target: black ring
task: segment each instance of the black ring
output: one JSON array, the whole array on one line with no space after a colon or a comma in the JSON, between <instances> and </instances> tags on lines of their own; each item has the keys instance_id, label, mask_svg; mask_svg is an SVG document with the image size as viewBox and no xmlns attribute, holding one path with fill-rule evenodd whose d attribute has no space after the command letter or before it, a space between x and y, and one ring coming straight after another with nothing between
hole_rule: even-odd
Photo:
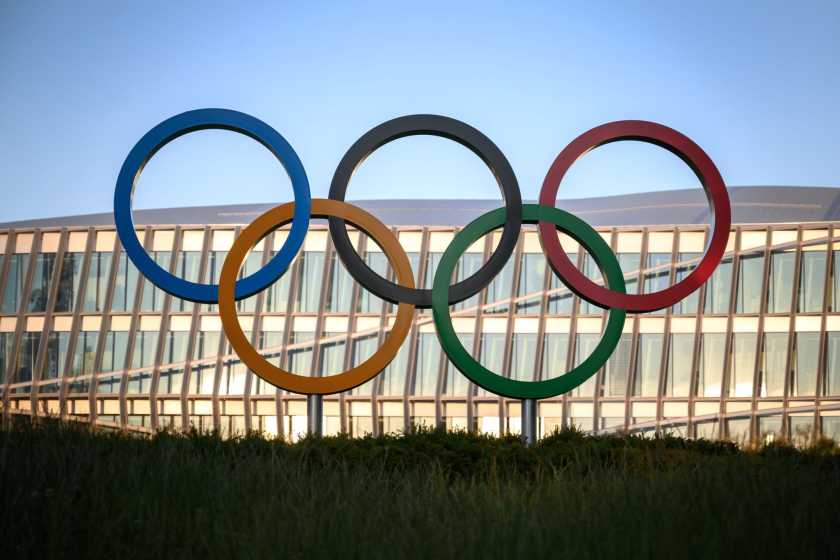
<instances>
[{"instance_id":1,"label":"black ring","mask_svg":"<svg viewBox=\"0 0 840 560\"><path fill-rule=\"evenodd\" d=\"M407 136L426 135L443 137L457 142L471 150L486 164L498 182L506 208L506 217L499 245L487 261L475 274L450 288L449 299L451 304L466 300L487 286L500 273L515 249L521 231L522 217L522 199L517 179L511 166L501 150L488 138L478 130L458 120L436 115L411 115L390 120L373 128L354 143L341 160L332 179L329 195L330 199L344 201L351 178L362 162L378 148L390 142ZM344 266L356 281L375 295L392 303L408 303L420 308L432 308L432 290L402 287L383 278L369 268L353 247L346 229L345 220L329 216L329 230L336 250Z\"/></svg>"}]
</instances>

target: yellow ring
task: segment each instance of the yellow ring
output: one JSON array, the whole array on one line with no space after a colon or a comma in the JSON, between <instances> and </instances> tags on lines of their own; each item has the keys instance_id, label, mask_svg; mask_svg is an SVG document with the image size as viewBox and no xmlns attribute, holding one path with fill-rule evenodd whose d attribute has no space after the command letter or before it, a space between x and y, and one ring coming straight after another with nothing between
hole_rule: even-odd
<instances>
[{"instance_id":1,"label":"yellow ring","mask_svg":"<svg viewBox=\"0 0 840 560\"><path fill-rule=\"evenodd\" d=\"M238 320L235 303L235 288L236 278L248 254L256 244L273 230L293 220L295 203L291 202L271 209L259 217L241 233L232 246L224 262L219 281L219 311L223 327L231 346L242 361L256 374L269 383L282 389L301 394L331 394L343 392L358 386L373 378L387 366L397 354L409 332L415 306L407 303L399 303L395 322L383 344L368 360L356 367L338 375L326 377L312 377L296 375L271 364L252 346L244 334ZM372 215L357 207L341 201L326 199L312 199L311 218L339 217L356 226L380 245L396 273L398 284L408 288L415 288L414 276L407 256L395 235L381 222Z\"/></svg>"}]
</instances>

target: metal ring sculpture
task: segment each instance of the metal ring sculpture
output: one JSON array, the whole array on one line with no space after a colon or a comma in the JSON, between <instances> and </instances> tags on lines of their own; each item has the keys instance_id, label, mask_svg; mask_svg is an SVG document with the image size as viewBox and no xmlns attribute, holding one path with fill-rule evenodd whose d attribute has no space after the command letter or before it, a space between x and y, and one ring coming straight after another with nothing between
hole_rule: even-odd
<instances>
[{"instance_id":1,"label":"metal ring sculpture","mask_svg":"<svg viewBox=\"0 0 840 560\"><path fill-rule=\"evenodd\" d=\"M458 369L478 385L501 396L524 399L549 398L571 390L586 381L604 365L618 343L627 312L643 312L666 308L692 293L709 278L723 256L731 223L730 205L725 185L712 160L687 137L663 125L641 121L620 121L597 127L577 138L559 154L545 178L538 205L523 205L516 177L503 153L482 133L460 121L435 115L411 115L383 123L362 136L343 157L333 177L329 199L311 199L305 172L292 147L267 124L241 113L216 108L189 112L166 120L146 134L128 155L118 178L114 200L117 231L129 258L152 283L174 296L200 303L218 303L221 320L231 346L246 365L260 377L279 388L302 394L332 394L349 390L373 378L393 360L409 332L415 308L432 308L434 325L443 350ZM133 189L145 164L164 144L186 133L211 128L231 130L254 138L270 149L286 168L293 185L296 201L279 206L258 217L235 241L225 261L218 286L189 283L159 268L143 249L135 235L131 211ZM653 294L626 294L624 278L614 254L597 232L577 217L554 207L561 180L572 164L590 149L620 140L637 140L656 144L676 154L694 170L708 195L714 232L699 265L687 278L667 289ZM398 305L397 319L381 347L364 363L344 373L328 377L303 377L270 364L247 340L237 319L235 302L263 290L281 277L300 250L312 217L328 218L331 236L340 259L353 278L374 295ZM523 222L537 224L543 251L551 267L565 285L584 300L610 311L603 337L593 353L573 370L553 379L530 383L501 377L481 366L461 345L451 323L448 306L471 297L491 283L513 254ZM374 216L343 201L351 176L368 155L386 143L410 135L434 135L452 139L471 149L485 162L497 178L506 206L482 215L459 232L444 253L434 277L432 290L417 290L408 257L391 231ZM453 286L450 282L461 255L475 240L502 226L500 245L476 274ZM367 234L381 246L396 273L397 283L385 280L367 266L350 243L346 221ZM235 280L250 250L272 230L292 222L288 240L267 265L247 278ZM592 283L572 264L560 245L557 229L577 240L594 258L606 280L606 288Z\"/></svg>"}]
</instances>

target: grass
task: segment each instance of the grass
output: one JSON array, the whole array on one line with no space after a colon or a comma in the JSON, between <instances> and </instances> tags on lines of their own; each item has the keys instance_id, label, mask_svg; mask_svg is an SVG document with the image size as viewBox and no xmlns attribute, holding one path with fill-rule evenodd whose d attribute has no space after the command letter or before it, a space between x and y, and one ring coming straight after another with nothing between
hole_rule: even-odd
<instances>
[{"instance_id":1,"label":"grass","mask_svg":"<svg viewBox=\"0 0 840 560\"><path fill-rule=\"evenodd\" d=\"M730 443L630 436L591 436L569 429L553 434L531 450L522 447L516 437L493 438L469 433L426 430L406 435L356 439L343 436L290 444L251 436L226 441L212 434L159 434L149 437L87 432L84 428L53 424L0 431L0 558L362 558L787 558L834 557L838 546L833 528L840 517L840 455L829 445L802 450L778 444L747 452Z\"/></svg>"}]
</instances>

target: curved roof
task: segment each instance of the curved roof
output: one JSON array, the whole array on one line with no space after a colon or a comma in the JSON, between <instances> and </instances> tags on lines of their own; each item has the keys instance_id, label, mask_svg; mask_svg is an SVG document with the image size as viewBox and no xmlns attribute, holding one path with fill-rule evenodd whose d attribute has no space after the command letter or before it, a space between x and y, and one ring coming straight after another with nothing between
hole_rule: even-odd
<instances>
[{"instance_id":1,"label":"curved roof","mask_svg":"<svg viewBox=\"0 0 840 560\"><path fill-rule=\"evenodd\" d=\"M557 201L557 206L578 215L594 226L636 226L709 225L709 208L704 194L699 188ZM840 221L840 188L773 186L729 187L734 224L788 224L834 222ZM499 207L500 200L426 199L380 199L351 201L390 226L464 226L483 213ZM135 225L231 225L246 224L276 204L275 203L136 210L134 215ZM112 212L2 223L0 228L6 228L114 226Z\"/></svg>"}]
</instances>

